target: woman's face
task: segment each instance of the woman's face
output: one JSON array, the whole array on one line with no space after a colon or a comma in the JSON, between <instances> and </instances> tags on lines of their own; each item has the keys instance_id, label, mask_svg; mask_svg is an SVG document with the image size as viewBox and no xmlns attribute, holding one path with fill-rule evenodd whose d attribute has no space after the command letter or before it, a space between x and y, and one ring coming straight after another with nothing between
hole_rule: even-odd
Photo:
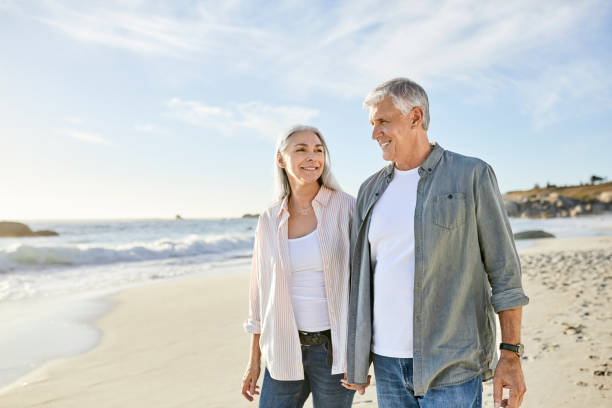
<instances>
[{"instance_id":1,"label":"woman's face","mask_svg":"<svg viewBox=\"0 0 612 408\"><path fill-rule=\"evenodd\" d=\"M294 133L289 139L288 144L283 153L278 156L277 159L280 167L284 168L291 184L300 183L302 184L316 182L321 176L324 168L325 160L324 148L319 137L313 131L307 130Z\"/></svg>"}]
</instances>

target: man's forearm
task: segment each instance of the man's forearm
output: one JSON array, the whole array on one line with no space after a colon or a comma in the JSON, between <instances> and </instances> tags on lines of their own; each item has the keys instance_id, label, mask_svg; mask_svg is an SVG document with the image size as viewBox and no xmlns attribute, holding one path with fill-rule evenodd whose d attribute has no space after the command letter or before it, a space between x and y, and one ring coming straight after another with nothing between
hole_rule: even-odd
<instances>
[{"instance_id":1,"label":"man's forearm","mask_svg":"<svg viewBox=\"0 0 612 408\"><path fill-rule=\"evenodd\" d=\"M501 311L498 313L501 329L502 343L517 344L521 342L521 331L522 311L522 307L511 309ZM502 349L502 356L506 353L512 353Z\"/></svg>"}]
</instances>

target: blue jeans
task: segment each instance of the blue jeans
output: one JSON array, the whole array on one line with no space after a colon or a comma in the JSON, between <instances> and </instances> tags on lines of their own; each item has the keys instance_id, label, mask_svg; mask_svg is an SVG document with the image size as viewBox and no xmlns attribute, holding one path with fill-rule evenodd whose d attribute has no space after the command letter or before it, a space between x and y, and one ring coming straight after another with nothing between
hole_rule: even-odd
<instances>
[{"instance_id":1,"label":"blue jeans","mask_svg":"<svg viewBox=\"0 0 612 408\"><path fill-rule=\"evenodd\" d=\"M343 374L331 375L331 366L327 360L328 344L322 344L314 346L302 346L302 357L305 379L296 381L282 381L273 379L266 368L259 403L260 408L301 408L311 391L313 395L313 404L315 408L346 408L352 405L354 391L348 390L341 386L340 380L343 378Z\"/></svg>"},{"instance_id":2,"label":"blue jeans","mask_svg":"<svg viewBox=\"0 0 612 408\"><path fill-rule=\"evenodd\" d=\"M461 384L434 389L430 389L424 396L415 397L413 390L413 364L411 358L394 358L374 354L373 362L374 366L378 404L379 408L411 408L415 407L428 408L482 408L482 377L477 376L470 380Z\"/></svg>"}]
</instances>

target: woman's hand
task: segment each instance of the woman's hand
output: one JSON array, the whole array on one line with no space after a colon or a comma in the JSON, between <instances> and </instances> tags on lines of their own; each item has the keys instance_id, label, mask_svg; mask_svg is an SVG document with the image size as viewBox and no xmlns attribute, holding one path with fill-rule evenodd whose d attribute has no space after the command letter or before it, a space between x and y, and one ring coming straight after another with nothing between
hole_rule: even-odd
<instances>
[{"instance_id":1,"label":"woman's hand","mask_svg":"<svg viewBox=\"0 0 612 408\"><path fill-rule=\"evenodd\" d=\"M260 387L256 385L260 374L260 366L259 362L252 362L248 365L243 377L242 394L248 401L253 401L255 395L261 394L257 389Z\"/></svg>"},{"instance_id":2,"label":"woman's hand","mask_svg":"<svg viewBox=\"0 0 612 408\"><path fill-rule=\"evenodd\" d=\"M370 384L371 375L367 375L367 381L365 385L361 385L349 384L347 381L347 377L346 373L344 373L344 377L341 381L341 385L345 388L351 390L355 390L361 395L365 394L365 390Z\"/></svg>"}]
</instances>

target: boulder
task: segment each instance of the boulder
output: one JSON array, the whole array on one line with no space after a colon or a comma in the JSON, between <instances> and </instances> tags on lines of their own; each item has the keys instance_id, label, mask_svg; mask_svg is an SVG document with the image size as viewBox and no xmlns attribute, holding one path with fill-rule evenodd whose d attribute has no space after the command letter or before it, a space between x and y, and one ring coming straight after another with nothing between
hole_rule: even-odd
<instances>
[{"instance_id":1,"label":"boulder","mask_svg":"<svg viewBox=\"0 0 612 408\"><path fill-rule=\"evenodd\" d=\"M57 232L49 230L39 230L41 231L37 231L33 232L34 236L57 236L59 235Z\"/></svg>"},{"instance_id":2,"label":"boulder","mask_svg":"<svg viewBox=\"0 0 612 408\"><path fill-rule=\"evenodd\" d=\"M606 204L600 202L596 202L592 204L592 213L598 215L604 213L606 210Z\"/></svg>"},{"instance_id":3,"label":"boulder","mask_svg":"<svg viewBox=\"0 0 612 408\"><path fill-rule=\"evenodd\" d=\"M599 201L603 203L609 204L612 203L612 191L601 192L598 198Z\"/></svg>"},{"instance_id":4,"label":"boulder","mask_svg":"<svg viewBox=\"0 0 612 408\"><path fill-rule=\"evenodd\" d=\"M515 201L508 199L504 199L504 203L505 207L508 217L517 217L521 215L520 208L520 204Z\"/></svg>"},{"instance_id":5,"label":"boulder","mask_svg":"<svg viewBox=\"0 0 612 408\"><path fill-rule=\"evenodd\" d=\"M55 236L59 235L57 232L53 231L46 230L34 232L27 225L20 223L15 222L1 221L0 224L0 237L24 237L47 236Z\"/></svg>"},{"instance_id":6,"label":"boulder","mask_svg":"<svg viewBox=\"0 0 612 408\"><path fill-rule=\"evenodd\" d=\"M517 240L530 239L551 238L555 238L555 236L554 235L541 230L527 230L529 231L524 231L517 233L514 234L514 239Z\"/></svg>"},{"instance_id":7,"label":"boulder","mask_svg":"<svg viewBox=\"0 0 612 408\"><path fill-rule=\"evenodd\" d=\"M572 217L576 217L582 215L585 213L584 208L582 205L577 205L571 209L570 212L570 216Z\"/></svg>"}]
</instances>

